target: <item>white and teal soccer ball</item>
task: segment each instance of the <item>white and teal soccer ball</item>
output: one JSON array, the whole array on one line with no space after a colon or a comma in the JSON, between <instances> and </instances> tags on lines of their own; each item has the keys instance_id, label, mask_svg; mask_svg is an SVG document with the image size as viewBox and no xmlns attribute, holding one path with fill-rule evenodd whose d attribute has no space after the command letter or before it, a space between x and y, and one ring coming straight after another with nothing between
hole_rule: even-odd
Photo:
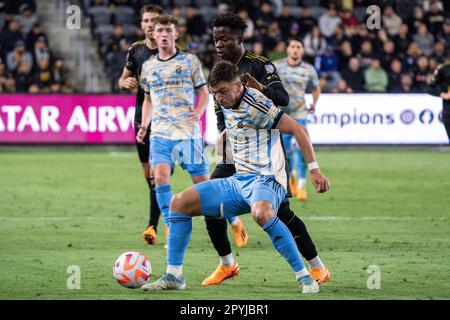
<instances>
[{"instance_id":1,"label":"white and teal soccer ball","mask_svg":"<svg viewBox=\"0 0 450 320\"><path fill-rule=\"evenodd\" d=\"M138 288L147 282L150 278L152 273L151 264L147 257L143 254L138 252L129 251L124 253L118 257L114 264L113 269L113 275L117 282L123 286L127 288Z\"/></svg>"}]
</instances>

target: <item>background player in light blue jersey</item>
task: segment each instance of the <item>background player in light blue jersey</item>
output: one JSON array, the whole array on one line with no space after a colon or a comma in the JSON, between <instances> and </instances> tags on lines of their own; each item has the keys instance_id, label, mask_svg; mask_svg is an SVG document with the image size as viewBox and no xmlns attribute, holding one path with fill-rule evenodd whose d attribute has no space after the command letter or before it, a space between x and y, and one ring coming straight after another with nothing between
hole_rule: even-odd
<instances>
[{"instance_id":1,"label":"background player in light blue jersey","mask_svg":"<svg viewBox=\"0 0 450 320\"><path fill-rule=\"evenodd\" d=\"M142 122L136 138L139 143L144 143L143 139L151 119L150 152L151 166L154 170L157 201L163 215L163 219L167 229L169 222L169 206L172 195L170 177L173 172L175 161L178 161L182 168L189 172L194 184L209 179L209 166L203 151L203 143L199 125L199 120L206 107L209 97L208 90L199 59L195 55L178 51L175 45L178 34L176 28L177 20L173 16L161 15L151 20L154 24L153 36L158 48L158 54L146 61L142 68L142 84L145 94L142 113ZM197 92L198 98L198 107L195 111L195 98Z\"/></svg>"},{"instance_id":2,"label":"background player in light blue jersey","mask_svg":"<svg viewBox=\"0 0 450 320\"><path fill-rule=\"evenodd\" d=\"M273 62L277 69L284 86L288 92L290 97L288 106L284 110L299 123L306 127L308 113L313 113L320 95L320 88L317 73L312 65L303 61L304 49L303 41L299 38L294 38L289 41L287 49L287 58L277 60ZM291 174L291 182L290 180L291 191L297 198L304 201L307 200L306 184L307 164L305 159L293 136L283 135L283 139L288 157ZM312 88L313 103L307 108L304 96L307 88Z\"/></svg>"},{"instance_id":3,"label":"background player in light blue jersey","mask_svg":"<svg viewBox=\"0 0 450 320\"><path fill-rule=\"evenodd\" d=\"M286 225L276 216L280 203L284 200L288 181L285 169L285 161L281 143L280 131L287 134L294 134L311 168L311 179L317 192L326 192L329 188L329 181L321 173L306 129L274 105L272 101L256 89L245 87L241 82L238 67L230 62L224 61L215 65L208 78L210 89L223 111L225 120L227 138L229 140L237 173L230 177L206 181L195 185L174 196L171 203L167 266L166 273L156 281L143 286L144 291L173 290L185 289L186 285L182 270L185 253L190 240L192 228L192 217L200 215L209 216L233 216L250 212L255 221L266 231L274 246L290 265L304 293L319 292L319 287L304 265L293 237Z\"/></svg>"}]
</instances>

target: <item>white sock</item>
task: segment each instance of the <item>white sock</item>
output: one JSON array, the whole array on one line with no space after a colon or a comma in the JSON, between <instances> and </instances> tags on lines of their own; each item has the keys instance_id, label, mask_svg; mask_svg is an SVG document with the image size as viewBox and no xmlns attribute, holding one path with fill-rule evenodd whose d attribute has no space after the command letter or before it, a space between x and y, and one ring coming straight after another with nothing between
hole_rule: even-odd
<instances>
[{"instance_id":1,"label":"white sock","mask_svg":"<svg viewBox=\"0 0 450 320\"><path fill-rule=\"evenodd\" d=\"M319 256L317 255L316 257L311 260L308 260L308 263L311 269L312 268L325 269L325 265L322 262Z\"/></svg>"},{"instance_id":2,"label":"white sock","mask_svg":"<svg viewBox=\"0 0 450 320\"><path fill-rule=\"evenodd\" d=\"M300 189L304 189L306 188L307 180L308 179L300 178L298 180L297 188Z\"/></svg>"},{"instance_id":3,"label":"white sock","mask_svg":"<svg viewBox=\"0 0 450 320\"><path fill-rule=\"evenodd\" d=\"M296 272L295 273L296 279L298 279L305 276L310 275L309 271L305 268L301 269L300 271Z\"/></svg>"},{"instance_id":4,"label":"white sock","mask_svg":"<svg viewBox=\"0 0 450 320\"><path fill-rule=\"evenodd\" d=\"M235 261L232 253L229 254L225 256L220 256L220 263L223 264L230 266L233 265L233 264Z\"/></svg>"},{"instance_id":5,"label":"white sock","mask_svg":"<svg viewBox=\"0 0 450 320\"><path fill-rule=\"evenodd\" d=\"M177 278L179 278L183 273L182 269L183 267L182 265L178 266L174 265L168 265L166 269L166 273L169 273L173 275Z\"/></svg>"},{"instance_id":6,"label":"white sock","mask_svg":"<svg viewBox=\"0 0 450 320\"><path fill-rule=\"evenodd\" d=\"M231 225L235 225L238 224L239 220L239 218L237 217L233 217L235 218L231 221Z\"/></svg>"}]
</instances>

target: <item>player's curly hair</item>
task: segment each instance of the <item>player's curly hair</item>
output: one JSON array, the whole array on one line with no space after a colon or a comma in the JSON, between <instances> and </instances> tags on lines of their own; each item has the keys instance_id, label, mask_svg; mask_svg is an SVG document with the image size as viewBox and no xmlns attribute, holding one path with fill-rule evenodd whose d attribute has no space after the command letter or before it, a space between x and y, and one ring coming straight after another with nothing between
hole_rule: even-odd
<instances>
[{"instance_id":1,"label":"player's curly hair","mask_svg":"<svg viewBox=\"0 0 450 320\"><path fill-rule=\"evenodd\" d=\"M238 69L237 65L227 61L221 61L214 65L208 77L208 83L211 88L215 86L222 81L226 82L230 82L235 79L240 77L239 69Z\"/></svg>"},{"instance_id":2,"label":"player's curly hair","mask_svg":"<svg viewBox=\"0 0 450 320\"><path fill-rule=\"evenodd\" d=\"M228 27L235 33L240 36L243 36L244 33L247 28L248 27L246 22L238 15L232 12L227 12L215 16L212 21L211 26L212 24L212 28L221 27Z\"/></svg>"}]
</instances>

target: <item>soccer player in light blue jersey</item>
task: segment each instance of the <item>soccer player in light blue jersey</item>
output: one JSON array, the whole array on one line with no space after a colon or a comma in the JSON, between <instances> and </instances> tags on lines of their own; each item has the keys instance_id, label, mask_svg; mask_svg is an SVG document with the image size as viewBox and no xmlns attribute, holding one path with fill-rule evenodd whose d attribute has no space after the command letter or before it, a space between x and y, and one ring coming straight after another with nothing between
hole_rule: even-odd
<instances>
[{"instance_id":1,"label":"soccer player in light blue jersey","mask_svg":"<svg viewBox=\"0 0 450 320\"><path fill-rule=\"evenodd\" d=\"M279 132L294 135L304 154L311 172L311 180L317 192L326 192L329 188L329 181L321 173L306 129L274 105L272 101L256 89L245 87L241 82L238 67L230 62L224 61L215 65L208 78L210 89L222 109L224 114L227 138L230 144L237 173L230 177L206 181L195 185L174 196L170 206L170 222L167 265L166 273L155 282L146 284L142 287L144 291L173 290L185 289L186 285L182 270L185 253L190 240L192 228L192 217L197 215L227 217L251 212L252 217L268 235L277 250L291 266L303 293L319 292L319 286L305 267L293 237L286 225L278 219L276 213L285 196L288 181L285 169L285 161Z\"/></svg>"},{"instance_id":2,"label":"soccer player in light blue jersey","mask_svg":"<svg viewBox=\"0 0 450 320\"><path fill-rule=\"evenodd\" d=\"M289 94L289 103L285 111L300 124L306 127L308 113L313 113L321 92L317 74L314 68L311 64L302 61L304 52L303 41L299 38L294 38L289 40L287 51L287 58L277 60L273 62L276 67L285 87ZM306 181L307 183L307 164L305 159L293 136L287 135L283 135L283 140L289 160L289 164L291 175L291 179L290 183L291 191L299 200L307 201ZM313 101L309 108L306 105L304 96L306 91L310 87L312 91Z\"/></svg>"},{"instance_id":3,"label":"soccer player in light blue jersey","mask_svg":"<svg viewBox=\"0 0 450 320\"><path fill-rule=\"evenodd\" d=\"M176 27L177 19L168 15L161 15L151 20L154 24L153 36L158 48L158 53L143 64L141 78L145 96L142 108L142 121L135 139L140 143L144 143L145 134L151 121L150 150L151 167L154 171L157 201L163 216L164 223L168 232L169 218L169 206L172 195L170 179L174 169L175 161L178 161L181 167L189 172L195 184L209 179L209 164L204 154L202 138L199 125L199 120L207 105L209 97L209 93L198 56L176 50L175 44L178 34ZM197 93L198 99L198 106L195 111L195 99Z\"/></svg>"}]
</instances>

